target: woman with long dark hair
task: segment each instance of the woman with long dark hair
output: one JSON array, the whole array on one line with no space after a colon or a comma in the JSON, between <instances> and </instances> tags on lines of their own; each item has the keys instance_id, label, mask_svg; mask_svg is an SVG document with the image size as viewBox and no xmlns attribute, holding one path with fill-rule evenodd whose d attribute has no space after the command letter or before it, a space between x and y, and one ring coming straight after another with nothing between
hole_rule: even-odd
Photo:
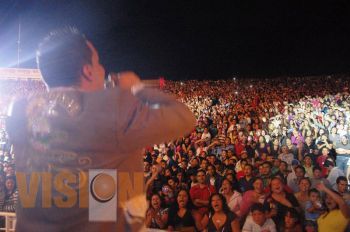
<instances>
[{"instance_id":1,"label":"woman with long dark hair","mask_svg":"<svg viewBox=\"0 0 350 232\"><path fill-rule=\"evenodd\" d=\"M146 210L146 215L145 224L147 228L152 228L163 229L166 227L168 219L168 212L166 208L165 210L163 206L164 204L163 200L161 197L158 193L154 193L153 195L152 193L151 199L149 203L149 207L147 211Z\"/></svg>"},{"instance_id":2,"label":"woman with long dark hair","mask_svg":"<svg viewBox=\"0 0 350 232\"><path fill-rule=\"evenodd\" d=\"M293 208L289 208L285 210L284 217L280 224L279 231L284 232L301 232L303 231L300 218L298 211Z\"/></svg>"},{"instance_id":3,"label":"woman with long dark hair","mask_svg":"<svg viewBox=\"0 0 350 232\"><path fill-rule=\"evenodd\" d=\"M16 207L18 199L18 192L16 186L16 177L14 176L7 176L5 182L6 193L5 197L5 201L3 206L2 211L7 212L15 212Z\"/></svg>"},{"instance_id":4,"label":"woman with long dark hair","mask_svg":"<svg viewBox=\"0 0 350 232\"><path fill-rule=\"evenodd\" d=\"M206 214L204 217L208 220L207 229L208 232L240 232L240 224L238 218L234 213L230 211L226 202L226 198L221 194L217 193L212 195L211 196L209 201L210 203L209 211L210 209L209 218Z\"/></svg>"},{"instance_id":5,"label":"woman with long dark hair","mask_svg":"<svg viewBox=\"0 0 350 232\"><path fill-rule=\"evenodd\" d=\"M201 218L200 214L195 211L188 191L182 188L178 193L177 198L176 196L176 201L169 211L168 230L171 231L182 231L191 232L200 231L204 229L203 225L205 224Z\"/></svg>"},{"instance_id":6,"label":"woman with long dark hair","mask_svg":"<svg viewBox=\"0 0 350 232\"><path fill-rule=\"evenodd\" d=\"M241 193L239 193L230 180L226 179L225 178L222 182L221 188L220 191L226 199L227 205L231 211L235 213L238 216L240 216L240 206L242 201L242 197Z\"/></svg>"}]
</instances>

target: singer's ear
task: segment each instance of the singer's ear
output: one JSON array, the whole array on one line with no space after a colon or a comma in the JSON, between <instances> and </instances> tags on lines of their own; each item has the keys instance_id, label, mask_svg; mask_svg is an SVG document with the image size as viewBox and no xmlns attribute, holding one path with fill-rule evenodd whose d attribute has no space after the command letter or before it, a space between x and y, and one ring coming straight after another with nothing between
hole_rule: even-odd
<instances>
[{"instance_id":1,"label":"singer's ear","mask_svg":"<svg viewBox=\"0 0 350 232\"><path fill-rule=\"evenodd\" d=\"M92 82L93 80L93 75L92 68L91 64L85 64L84 66L83 64L82 73L82 77L87 81Z\"/></svg>"}]
</instances>

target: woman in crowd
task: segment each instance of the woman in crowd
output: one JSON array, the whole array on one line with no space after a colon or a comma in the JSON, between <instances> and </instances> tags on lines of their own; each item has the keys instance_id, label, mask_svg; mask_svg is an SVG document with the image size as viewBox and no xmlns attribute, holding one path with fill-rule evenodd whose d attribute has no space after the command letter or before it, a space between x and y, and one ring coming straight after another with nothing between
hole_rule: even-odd
<instances>
[{"instance_id":1,"label":"woman in crowd","mask_svg":"<svg viewBox=\"0 0 350 232\"><path fill-rule=\"evenodd\" d=\"M211 196L209 200L210 204L210 209L209 218L208 216L204 216L204 220L208 221L207 222L207 227L206 227L208 232L226 231L235 232L240 232L240 224L237 216L232 212L230 210L227 205L225 197L221 194L217 193Z\"/></svg>"},{"instance_id":2,"label":"woman in crowd","mask_svg":"<svg viewBox=\"0 0 350 232\"><path fill-rule=\"evenodd\" d=\"M295 193L294 195L298 201L299 204L301 209L304 209L305 207L306 202L309 201L309 191L311 186L311 182L309 178L307 177L305 177L299 180L299 192Z\"/></svg>"},{"instance_id":3,"label":"woman in crowd","mask_svg":"<svg viewBox=\"0 0 350 232\"><path fill-rule=\"evenodd\" d=\"M287 147L289 153L293 154L294 158L294 159L298 159L298 148L297 146L293 144L291 139L287 137L286 140L286 144L285 144Z\"/></svg>"},{"instance_id":4,"label":"woman in crowd","mask_svg":"<svg viewBox=\"0 0 350 232\"><path fill-rule=\"evenodd\" d=\"M253 190L249 190L244 193L242 200L241 208L240 213L241 215L239 216L243 217L246 216L249 212L250 207L255 203L262 203L265 201L266 195L263 190L263 181L262 179L258 177L259 178L255 178L253 182Z\"/></svg>"},{"instance_id":5,"label":"woman in crowd","mask_svg":"<svg viewBox=\"0 0 350 232\"><path fill-rule=\"evenodd\" d=\"M271 192L269 196L265 199L265 204L264 202L265 207L269 208L270 209L269 214L269 216L273 219L277 226L278 227L280 226L282 221L284 220L283 215L285 215L288 209L291 208L297 209L299 208L299 204L297 200L294 196L294 195L285 191L284 185L282 181L279 177L274 177L271 181L270 186Z\"/></svg>"},{"instance_id":6,"label":"woman in crowd","mask_svg":"<svg viewBox=\"0 0 350 232\"><path fill-rule=\"evenodd\" d=\"M227 179L225 179L222 181L221 192L222 194L225 198L228 206L230 210L236 214L238 216L240 216L240 205L242 201L242 197L240 193L234 187L232 182Z\"/></svg>"},{"instance_id":7,"label":"woman in crowd","mask_svg":"<svg viewBox=\"0 0 350 232\"><path fill-rule=\"evenodd\" d=\"M6 190L5 201L3 206L2 211L9 212L15 212L16 207L18 199L18 192L16 186L16 177L14 176L7 176L6 179L5 184Z\"/></svg>"},{"instance_id":8,"label":"woman in crowd","mask_svg":"<svg viewBox=\"0 0 350 232\"><path fill-rule=\"evenodd\" d=\"M326 193L325 204L326 208L326 212L319 217L317 221L319 232L343 232L346 228L349 223L350 215L350 209L349 207L339 193L338 193L333 190L329 189L322 183L321 183L316 186L318 190Z\"/></svg>"},{"instance_id":9,"label":"woman in crowd","mask_svg":"<svg viewBox=\"0 0 350 232\"><path fill-rule=\"evenodd\" d=\"M270 148L271 152L269 153L276 159L281 152L280 149L279 140L278 138L274 138L271 143Z\"/></svg>"},{"instance_id":10,"label":"woman in crowd","mask_svg":"<svg viewBox=\"0 0 350 232\"><path fill-rule=\"evenodd\" d=\"M195 211L188 190L180 190L176 198L175 204L171 207L169 211L168 228L169 231L182 231L191 232L200 231L204 229L207 222L205 219L201 219L201 215Z\"/></svg>"},{"instance_id":11,"label":"woman in crowd","mask_svg":"<svg viewBox=\"0 0 350 232\"><path fill-rule=\"evenodd\" d=\"M302 225L299 214L298 214L297 210L296 210L292 208L287 208L289 209L286 209L282 223L280 223L279 231L284 232L303 232Z\"/></svg>"},{"instance_id":12,"label":"woman in crowd","mask_svg":"<svg viewBox=\"0 0 350 232\"><path fill-rule=\"evenodd\" d=\"M258 140L257 151L260 155L263 153L270 153L271 150L269 145L267 144L264 136L259 136Z\"/></svg>"},{"instance_id":13,"label":"woman in crowd","mask_svg":"<svg viewBox=\"0 0 350 232\"><path fill-rule=\"evenodd\" d=\"M163 229L166 227L168 220L168 210L163 208L163 201L161 197L158 193L154 193L151 197L148 210L147 209L146 215L145 224L147 228L150 228Z\"/></svg>"}]
</instances>

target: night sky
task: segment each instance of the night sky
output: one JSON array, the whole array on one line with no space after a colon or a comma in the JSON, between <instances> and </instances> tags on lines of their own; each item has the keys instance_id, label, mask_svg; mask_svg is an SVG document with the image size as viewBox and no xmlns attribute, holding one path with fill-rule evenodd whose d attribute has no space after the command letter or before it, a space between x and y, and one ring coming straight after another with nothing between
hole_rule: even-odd
<instances>
[{"instance_id":1,"label":"night sky","mask_svg":"<svg viewBox=\"0 0 350 232\"><path fill-rule=\"evenodd\" d=\"M143 1L123 0L74 0L36 0L0 0L0 67L16 66L17 58L17 50L18 22L21 21L21 67L31 68L35 67L35 50L40 40L52 29L66 25L76 25L98 48L102 62L108 70L118 71L125 70L133 70L145 78L163 76L167 79L215 79L236 77L258 77L282 75L311 75L341 73L350 73L350 5L349 1L282 1L191 1L169 0L157 1L147 0Z\"/></svg>"}]
</instances>

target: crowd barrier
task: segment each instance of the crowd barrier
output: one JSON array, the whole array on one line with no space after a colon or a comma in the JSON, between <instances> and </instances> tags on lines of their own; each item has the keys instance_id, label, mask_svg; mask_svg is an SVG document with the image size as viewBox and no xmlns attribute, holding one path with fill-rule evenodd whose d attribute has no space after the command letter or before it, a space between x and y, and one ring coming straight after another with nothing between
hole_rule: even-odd
<instances>
[{"instance_id":1,"label":"crowd barrier","mask_svg":"<svg viewBox=\"0 0 350 232\"><path fill-rule=\"evenodd\" d=\"M6 227L2 227L1 226L0 231L10 232L14 232L15 231L16 219L16 214L14 213L4 212L0 212L0 218L4 217L5 218L5 222L4 226Z\"/></svg>"}]
</instances>

